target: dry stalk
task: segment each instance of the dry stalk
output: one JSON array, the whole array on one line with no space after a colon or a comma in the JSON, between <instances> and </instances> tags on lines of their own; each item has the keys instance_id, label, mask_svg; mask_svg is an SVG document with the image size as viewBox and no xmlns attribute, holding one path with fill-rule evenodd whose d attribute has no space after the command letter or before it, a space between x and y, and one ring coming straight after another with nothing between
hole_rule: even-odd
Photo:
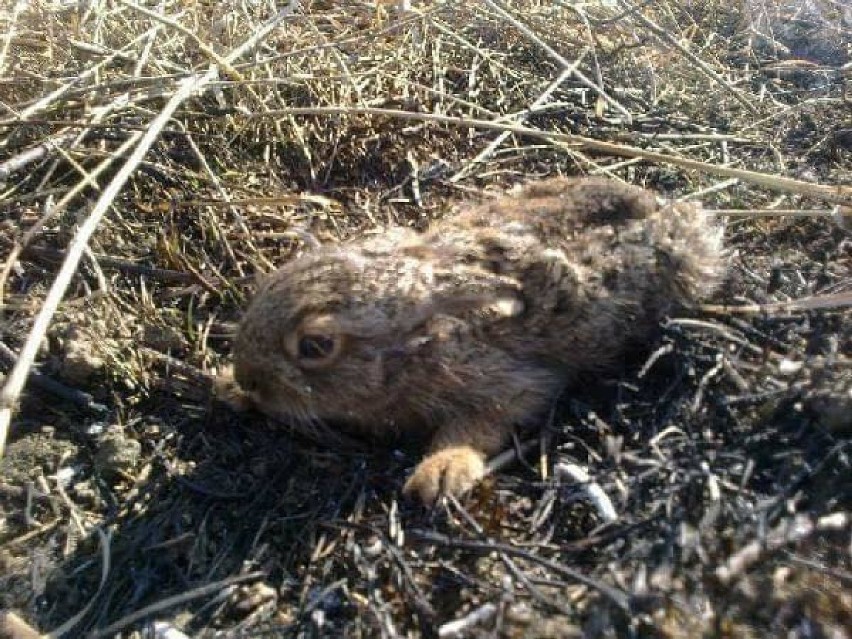
<instances>
[{"instance_id":1,"label":"dry stalk","mask_svg":"<svg viewBox=\"0 0 852 639\"><path fill-rule=\"evenodd\" d=\"M406 18L382 28L371 28L354 35L329 41L325 43L299 48L293 50L248 62L234 64L234 69L245 69L265 65L269 65L279 61L301 56L318 54L326 50L337 48L357 42L374 40L380 36L394 32L405 26L415 23L421 19L417 16ZM419 12L425 16L429 12ZM295 8L297 2L290 5Z\"/></svg>"},{"instance_id":2,"label":"dry stalk","mask_svg":"<svg viewBox=\"0 0 852 639\"><path fill-rule=\"evenodd\" d=\"M768 209L704 209L707 214L714 215L722 215L734 217L777 217L786 216L815 218L830 217L838 213L831 209ZM840 214L846 217L852 216L852 212L845 213L841 211Z\"/></svg>"},{"instance_id":3,"label":"dry stalk","mask_svg":"<svg viewBox=\"0 0 852 639\"><path fill-rule=\"evenodd\" d=\"M230 197L222 185L216 173L210 165L203 153L189 133L184 130L187 142L222 199L226 203L230 202ZM211 226L214 234L215 232L217 241L224 247L229 257L235 265L240 276L245 276L236 257L230 242L226 234L222 232L223 225L219 223L214 211L211 215L215 223ZM245 220L235 206L228 204L231 214L236 221L241 230L247 237L247 242L254 254L258 255L268 270L272 270L269 262L257 248L248 231ZM227 280L223 280L223 285L228 286Z\"/></svg>"},{"instance_id":4,"label":"dry stalk","mask_svg":"<svg viewBox=\"0 0 852 639\"><path fill-rule=\"evenodd\" d=\"M476 608L463 617L446 623L440 626L438 630L438 638L457 639L468 635L475 626L482 625L492 620L498 614L498 608L495 604L488 602Z\"/></svg>"},{"instance_id":5,"label":"dry stalk","mask_svg":"<svg viewBox=\"0 0 852 639\"><path fill-rule=\"evenodd\" d=\"M566 461L561 461L554 466L554 474L561 479L567 478L579 486L588 500L594 507L603 523L612 523L618 520L618 515L609 497L601 487L590 475L586 469L575 463Z\"/></svg>"},{"instance_id":6,"label":"dry stalk","mask_svg":"<svg viewBox=\"0 0 852 639\"><path fill-rule=\"evenodd\" d=\"M87 178L78 182L56 205L48 206L44 213L24 234L21 240L15 244L0 271L0 309L4 307L5 286L8 276L21 253L45 224L50 219L65 209L68 205L88 184L109 167L140 139L142 131L133 134L107 158L100 163L93 171L89 173ZM2 446L0 446L0 456L2 456Z\"/></svg>"},{"instance_id":7,"label":"dry stalk","mask_svg":"<svg viewBox=\"0 0 852 639\"><path fill-rule=\"evenodd\" d=\"M206 73L191 77L181 82L173 97L151 123L133 152L101 195L88 217L81 225L70 245L65 259L36 318L26 341L0 395L0 458L3 454L13 409L22 391L42 340L73 276L91 237L113 201L179 106L208 82L217 76L217 67L211 67Z\"/></svg>"},{"instance_id":8,"label":"dry stalk","mask_svg":"<svg viewBox=\"0 0 852 639\"><path fill-rule=\"evenodd\" d=\"M238 584L257 580L267 576L263 571L257 571L245 574L238 575L204 585L164 599L144 607L123 617L105 628L92 632L88 636L92 639L116 635L115 633L140 620L151 615L192 600L209 595Z\"/></svg>"},{"instance_id":9,"label":"dry stalk","mask_svg":"<svg viewBox=\"0 0 852 639\"><path fill-rule=\"evenodd\" d=\"M6 126L26 121L49 106L74 88L79 87L83 80L90 78L109 65L124 52L132 49L136 44L149 36L150 30L135 38L119 51L114 52L76 77L71 81L64 84L45 96L13 118L0 121L0 126ZM8 138L0 141L0 148L5 147L8 143Z\"/></svg>"},{"instance_id":10,"label":"dry stalk","mask_svg":"<svg viewBox=\"0 0 852 639\"><path fill-rule=\"evenodd\" d=\"M15 4L10 15L2 48L0 51L0 76L5 70L6 60L12 39L15 37L18 18L29 3L23 0L18 0Z\"/></svg>"},{"instance_id":11,"label":"dry stalk","mask_svg":"<svg viewBox=\"0 0 852 639\"><path fill-rule=\"evenodd\" d=\"M699 200L705 196L713 193L725 190L740 183L738 178L730 178L700 190L694 191L680 198L679 201Z\"/></svg>"},{"instance_id":12,"label":"dry stalk","mask_svg":"<svg viewBox=\"0 0 852 639\"><path fill-rule=\"evenodd\" d=\"M109 207L137 166L143 159L175 112L188 98L197 93L218 76L218 67L212 66L203 74L196 74L181 81L172 97L150 124L133 152L101 195L88 217L78 230L68 249L66 257L35 320L14 367L8 377L0 395L0 458L3 454L12 414L26 381L41 342L60 303L92 236ZM267 36L296 5L295 1L284 8L223 60L228 67Z\"/></svg>"},{"instance_id":13,"label":"dry stalk","mask_svg":"<svg viewBox=\"0 0 852 639\"><path fill-rule=\"evenodd\" d=\"M124 5L140 13L177 31L189 39L219 67L227 75L232 79L236 81L241 82L245 80L244 76L232 66L230 61L222 57L203 41L193 32L178 22L160 13L153 11L128 0L119 0L119 3Z\"/></svg>"},{"instance_id":14,"label":"dry stalk","mask_svg":"<svg viewBox=\"0 0 852 639\"><path fill-rule=\"evenodd\" d=\"M56 149L60 148L78 136L72 133L65 132L50 137L45 140L36 146L29 148L14 156L0 163L0 188L4 188L7 180L13 173L20 171L29 165L40 160Z\"/></svg>"},{"instance_id":15,"label":"dry stalk","mask_svg":"<svg viewBox=\"0 0 852 639\"><path fill-rule=\"evenodd\" d=\"M497 472L519 459L523 455L533 450L539 444L538 440L532 440L524 442L517 446L506 450L496 455L487 462L486 469L486 476Z\"/></svg>"},{"instance_id":16,"label":"dry stalk","mask_svg":"<svg viewBox=\"0 0 852 639\"><path fill-rule=\"evenodd\" d=\"M70 143L68 148L72 148L81 143L93 128L101 124L107 116L122 109L129 109L143 96L137 95L135 101L128 91L119 95L106 104L93 109L87 125L81 129ZM59 161L55 161L42 179L37 190L43 189L48 183L59 165ZM147 31L149 41L155 38L161 28L159 25ZM64 147L60 146L57 150L70 160L64 151ZM92 180L94 189L100 188Z\"/></svg>"},{"instance_id":17,"label":"dry stalk","mask_svg":"<svg viewBox=\"0 0 852 639\"><path fill-rule=\"evenodd\" d=\"M755 304L735 306L719 305L701 305L703 311L726 314L732 313L755 314L773 314L819 310L837 309L852 306L852 292L829 294L811 296L790 301L767 304Z\"/></svg>"},{"instance_id":18,"label":"dry stalk","mask_svg":"<svg viewBox=\"0 0 852 639\"><path fill-rule=\"evenodd\" d=\"M323 107L305 107L276 110L250 115L254 119L269 117L287 117L295 115L370 115L441 123L460 127L504 131L557 143L571 145L613 155L636 158L673 165L683 168L737 179L777 191L805 195L844 205L852 205L852 187L841 185L831 186L805 182L800 180L705 162L625 145L617 144L571 134L544 131L523 126L438 114L415 112L393 109L333 106Z\"/></svg>"},{"instance_id":19,"label":"dry stalk","mask_svg":"<svg viewBox=\"0 0 852 639\"><path fill-rule=\"evenodd\" d=\"M807 515L799 514L782 522L767 533L765 538L752 541L732 555L727 562L716 569L715 576L723 585L727 585L744 575L753 565L768 555L787 545L798 543L816 533L837 531L849 528L852 523L852 516L845 512L835 512L815 520Z\"/></svg>"},{"instance_id":20,"label":"dry stalk","mask_svg":"<svg viewBox=\"0 0 852 639\"><path fill-rule=\"evenodd\" d=\"M111 533L97 527L96 530L100 544L101 556L101 575L98 587L96 591L82 609L59 627L43 635L44 639L57 639L67 634L88 614L98 597L105 587L111 568L111 556L110 549L112 537Z\"/></svg>"},{"instance_id":21,"label":"dry stalk","mask_svg":"<svg viewBox=\"0 0 852 639\"><path fill-rule=\"evenodd\" d=\"M564 82L572 73L574 68L579 65L589 49L585 49L578 57L571 68L564 69L550 85L531 105L529 110L514 117L516 122L522 123L526 121L528 115L536 108L545 105L551 96ZM503 142L512 134L504 131L482 151L450 178L450 182L455 183L468 175L473 167L486 161Z\"/></svg>"}]
</instances>

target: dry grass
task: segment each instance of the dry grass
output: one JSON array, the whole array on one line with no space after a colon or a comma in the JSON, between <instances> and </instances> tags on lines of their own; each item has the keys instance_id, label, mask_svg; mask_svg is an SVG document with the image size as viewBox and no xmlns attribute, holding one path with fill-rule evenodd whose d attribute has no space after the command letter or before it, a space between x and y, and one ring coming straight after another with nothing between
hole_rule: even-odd
<instances>
[{"instance_id":1,"label":"dry grass","mask_svg":"<svg viewBox=\"0 0 852 639\"><path fill-rule=\"evenodd\" d=\"M662 1L414 3L410 10L356 1L137 4L116 2L23 2L0 9L0 372L0 449L9 435L0 469L0 605L17 613L0 621L12 637L27 637L28 625L70 636L160 636L180 628L190 636L557 636L847 636L852 619L850 555L852 367L850 212L852 208L852 10L841 0ZM596 173L657 189L667 197L696 199L728 216L733 267L727 289L697 318L672 318L649 359L629 363L622 378L575 390L555 410L541 437L467 499L424 514L397 501L399 486L415 458L398 451L327 451L229 411L209 398L209 378L228 358L228 339L256 276L298 253L305 228L327 243L397 222L423 227L459 199L552 173ZM603 526L588 494L609 496L619 518ZM580 490L558 469L572 467L593 477L595 491Z\"/></svg>"}]
</instances>

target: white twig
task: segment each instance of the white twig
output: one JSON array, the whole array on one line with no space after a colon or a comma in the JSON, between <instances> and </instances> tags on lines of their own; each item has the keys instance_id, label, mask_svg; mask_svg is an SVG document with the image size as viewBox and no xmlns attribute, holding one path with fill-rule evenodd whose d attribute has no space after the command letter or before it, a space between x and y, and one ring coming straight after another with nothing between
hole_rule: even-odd
<instances>
[{"instance_id":1,"label":"white twig","mask_svg":"<svg viewBox=\"0 0 852 639\"><path fill-rule=\"evenodd\" d=\"M782 302L763 304L753 304L733 306L721 305L703 305L699 308L705 311L719 313L772 314L844 308L852 305L852 292L818 295Z\"/></svg>"},{"instance_id":2,"label":"white twig","mask_svg":"<svg viewBox=\"0 0 852 639\"><path fill-rule=\"evenodd\" d=\"M521 443L519 446L508 449L496 455L487 462L486 467L486 476L497 472L515 461L519 459L519 455L524 455L532 450L538 444L538 440L531 440Z\"/></svg>"},{"instance_id":3,"label":"white twig","mask_svg":"<svg viewBox=\"0 0 852 639\"><path fill-rule=\"evenodd\" d=\"M152 632L155 639L189 639L189 636L178 629L170 623L161 621L155 621L152 625Z\"/></svg>"},{"instance_id":4,"label":"white twig","mask_svg":"<svg viewBox=\"0 0 852 639\"><path fill-rule=\"evenodd\" d=\"M5 182L10 175L25 168L29 165L40 160L58 148L62 147L68 142L75 138L77 134L69 133L64 133L49 138L45 140L38 145L27 149L16 155L0 163L0 188L5 188Z\"/></svg>"},{"instance_id":5,"label":"white twig","mask_svg":"<svg viewBox=\"0 0 852 639\"><path fill-rule=\"evenodd\" d=\"M717 363L709 370L704 374L699 382L693 401L690 408L693 414L697 413L701 406L704 394L710 382L720 374L724 369L724 358L720 353L717 357Z\"/></svg>"},{"instance_id":6,"label":"white twig","mask_svg":"<svg viewBox=\"0 0 852 639\"><path fill-rule=\"evenodd\" d=\"M679 198L678 201L686 201L700 199L705 196L716 192L724 190L739 183L739 179L735 178L729 178L731 179L724 180L709 187L696 191L690 193Z\"/></svg>"},{"instance_id":7,"label":"white twig","mask_svg":"<svg viewBox=\"0 0 852 639\"><path fill-rule=\"evenodd\" d=\"M573 463L567 462L559 462L554 467L554 474L560 478L567 478L580 485L582 489L604 523L611 523L619 519L617 513L610 499L598 483L594 481L585 469Z\"/></svg>"},{"instance_id":8,"label":"white twig","mask_svg":"<svg viewBox=\"0 0 852 639\"><path fill-rule=\"evenodd\" d=\"M80 611L65 622L59 627L43 635L43 639L57 639L66 634L74 627L88 614L98 597L105 587L111 568L111 558L110 549L112 537L110 532L106 532L99 527L95 528L100 543L101 557L101 578L97 589L88 602Z\"/></svg>"},{"instance_id":9,"label":"white twig","mask_svg":"<svg viewBox=\"0 0 852 639\"><path fill-rule=\"evenodd\" d=\"M637 374L637 378L641 379L646 375L657 361L662 357L674 351L674 345L671 343L667 343L659 348L650 355Z\"/></svg>"},{"instance_id":10,"label":"white twig","mask_svg":"<svg viewBox=\"0 0 852 639\"><path fill-rule=\"evenodd\" d=\"M487 603L475 609L465 616L459 619L443 624L438 630L438 637L443 638L454 639L463 637L465 633L473 627L484 623L491 620L496 614L498 610L497 606L492 603Z\"/></svg>"}]
</instances>

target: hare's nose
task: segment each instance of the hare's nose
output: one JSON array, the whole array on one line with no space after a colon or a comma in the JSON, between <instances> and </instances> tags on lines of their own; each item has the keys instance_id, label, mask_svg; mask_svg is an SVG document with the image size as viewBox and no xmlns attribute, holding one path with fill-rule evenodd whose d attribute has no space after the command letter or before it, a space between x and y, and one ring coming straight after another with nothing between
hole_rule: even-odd
<instances>
[{"instance_id":1,"label":"hare's nose","mask_svg":"<svg viewBox=\"0 0 852 639\"><path fill-rule=\"evenodd\" d=\"M263 377L250 368L247 368L243 366L238 366L235 370L235 379L244 391L251 393L260 393L264 384L264 380Z\"/></svg>"}]
</instances>

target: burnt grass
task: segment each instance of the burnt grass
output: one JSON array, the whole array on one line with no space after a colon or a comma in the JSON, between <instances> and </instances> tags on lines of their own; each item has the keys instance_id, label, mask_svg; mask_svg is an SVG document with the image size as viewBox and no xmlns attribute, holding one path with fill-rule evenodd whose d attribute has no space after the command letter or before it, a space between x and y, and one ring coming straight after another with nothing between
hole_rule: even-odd
<instances>
[{"instance_id":1,"label":"burnt grass","mask_svg":"<svg viewBox=\"0 0 852 639\"><path fill-rule=\"evenodd\" d=\"M198 637L849 637L852 626L852 242L849 207L678 167L680 157L830 185L852 185L852 91L849 73L852 12L837 2L714 3L708 2L569 6L521 2L502 4L536 34L529 39L486 3L426 4L410 15L355 2L306 2L235 68L241 75L184 102L111 205L48 331L13 419L0 469L0 607L32 627L74 637L167 637L167 631ZM364 446L329 450L253 413L238 414L212 396L211 379L229 360L230 336L259 274L302 251L295 228L332 243L395 222L423 228L457 202L528 178L602 170L671 198L694 195L709 209L788 210L789 215L727 215L730 268L722 290L692 315L665 319L656 338L626 359L620 374L583 381L565 392L538 432L518 434L515 456L466 497L425 509L402 500L400 489L419 451ZM109 9L30 7L2 16L14 28L0 88L0 256L5 264L0 301L0 374L8 374L78 227L126 157L118 156L60 212L38 219L134 133L147 127L182 77L211 63L200 42L225 55L272 17L268 7L199 6L171 15L186 32L119 2ZM568 77L550 97L551 109L527 114L524 125L664 152L673 163L639 162L513 134L480 163L471 163L500 133L385 115L286 114L287 107L372 106L486 119L527 110L561 71L541 40L570 60L604 89L631 115L601 103L577 77ZM606 524L582 488L553 470L566 461L583 467L614 504L617 520ZM663 28L745 96L752 111L638 18L640 14ZM845 297L845 301L810 306L796 301Z\"/></svg>"}]
</instances>

